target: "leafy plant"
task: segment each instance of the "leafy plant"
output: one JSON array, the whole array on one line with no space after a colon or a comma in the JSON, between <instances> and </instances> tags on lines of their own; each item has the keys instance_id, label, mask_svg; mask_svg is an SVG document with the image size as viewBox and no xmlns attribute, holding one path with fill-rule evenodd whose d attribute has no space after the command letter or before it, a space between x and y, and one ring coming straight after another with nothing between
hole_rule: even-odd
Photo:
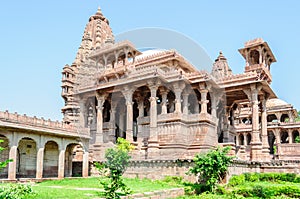
<instances>
[{"instance_id":1,"label":"leafy plant","mask_svg":"<svg viewBox=\"0 0 300 199\"><path fill-rule=\"evenodd\" d=\"M107 149L105 153L105 157L106 161L105 162L101 164L97 163L95 165L97 169L101 172L107 173L105 172L108 171L108 174L103 178L102 179L100 183L103 185L104 189L104 194L105 198L111 199L120 198L121 195L127 195L131 193L131 191L126 185L123 181L122 175L124 174L129 163L130 158L129 153L133 148L133 146L126 140L122 138L118 138L116 147Z\"/></svg>"},{"instance_id":2,"label":"leafy plant","mask_svg":"<svg viewBox=\"0 0 300 199\"><path fill-rule=\"evenodd\" d=\"M0 162L0 170L6 167L8 163L14 161L11 159L7 159L9 160L6 160L2 162ZM0 146L0 152L4 150L5 150L5 148ZM0 144L4 142L4 140L0 140Z\"/></svg>"},{"instance_id":3,"label":"leafy plant","mask_svg":"<svg viewBox=\"0 0 300 199\"><path fill-rule=\"evenodd\" d=\"M30 185L24 184L8 184L6 185L1 187L0 190L0 198L7 199L20 199L27 198L32 195L34 194L34 193Z\"/></svg>"},{"instance_id":4,"label":"leafy plant","mask_svg":"<svg viewBox=\"0 0 300 199\"><path fill-rule=\"evenodd\" d=\"M228 168L228 167L232 162L233 157L227 155L230 149L230 147L221 148L217 148L208 152L209 153L203 154L197 154L194 159L194 166L189 170L188 174L193 174L198 177L198 183L204 186L203 188L201 185L201 192L206 191L213 191L213 190L216 186L226 175Z\"/></svg>"},{"instance_id":5,"label":"leafy plant","mask_svg":"<svg viewBox=\"0 0 300 199\"><path fill-rule=\"evenodd\" d=\"M295 137L295 143L300 143L300 139L299 135Z\"/></svg>"}]
</instances>

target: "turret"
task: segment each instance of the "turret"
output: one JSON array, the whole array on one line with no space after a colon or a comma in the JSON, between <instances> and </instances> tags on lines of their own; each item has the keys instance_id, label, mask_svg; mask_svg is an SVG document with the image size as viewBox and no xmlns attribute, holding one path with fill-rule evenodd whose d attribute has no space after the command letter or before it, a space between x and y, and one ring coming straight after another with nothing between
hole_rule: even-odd
<instances>
[{"instance_id":1,"label":"turret","mask_svg":"<svg viewBox=\"0 0 300 199\"><path fill-rule=\"evenodd\" d=\"M273 54L268 44L263 39L259 38L253 40L251 40L245 43L244 48L240 49L239 50L239 51L242 55L246 61L245 72L245 73L252 72L257 72L258 74L258 79L263 80L265 80L270 83L272 79L270 72L270 67L272 63L276 62L275 56Z\"/></svg>"}]
</instances>

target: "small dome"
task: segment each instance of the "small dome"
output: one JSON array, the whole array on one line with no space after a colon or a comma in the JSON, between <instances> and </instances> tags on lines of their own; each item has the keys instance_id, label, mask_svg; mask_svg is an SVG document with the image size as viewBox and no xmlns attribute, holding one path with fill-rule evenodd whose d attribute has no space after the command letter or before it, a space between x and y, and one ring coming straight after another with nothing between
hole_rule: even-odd
<instances>
[{"instance_id":1,"label":"small dome","mask_svg":"<svg viewBox=\"0 0 300 199\"><path fill-rule=\"evenodd\" d=\"M271 107L284 106L289 105L288 103L280 99L276 98L272 99L267 100L266 105L269 109Z\"/></svg>"}]
</instances>

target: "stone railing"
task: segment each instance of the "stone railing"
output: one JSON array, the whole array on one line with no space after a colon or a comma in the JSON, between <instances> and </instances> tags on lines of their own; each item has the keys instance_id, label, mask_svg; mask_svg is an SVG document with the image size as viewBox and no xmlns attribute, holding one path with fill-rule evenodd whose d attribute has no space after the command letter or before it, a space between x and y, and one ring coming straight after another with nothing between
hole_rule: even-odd
<instances>
[{"instance_id":1,"label":"stone railing","mask_svg":"<svg viewBox=\"0 0 300 199\"><path fill-rule=\"evenodd\" d=\"M150 122L150 116L145 116L147 117L139 117L138 116L137 121L139 125L149 124Z\"/></svg>"},{"instance_id":2,"label":"stone railing","mask_svg":"<svg viewBox=\"0 0 300 199\"><path fill-rule=\"evenodd\" d=\"M22 124L27 125L35 126L40 127L49 128L57 130L61 130L68 131L76 132L77 128L75 126L61 122L57 121L51 121L50 119L46 120L44 118L30 117L24 114L25 115L21 115L17 113L10 113L7 111L4 112L0 111L0 120L7 122Z\"/></svg>"},{"instance_id":3,"label":"stone railing","mask_svg":"<svg viewBox=\"0 0 300 199\"><path fill-rule=\"evenodd\" d=\"M174 113L162 114L158 115L157 117L157 121L159 122L163 122L176 121L181 120L187 122L216 122L217 118L216 118L211 115L207 113L191 114L185 115L187 114L180 113L176 113L172 112Z\"/></svg>"}]
</instances>

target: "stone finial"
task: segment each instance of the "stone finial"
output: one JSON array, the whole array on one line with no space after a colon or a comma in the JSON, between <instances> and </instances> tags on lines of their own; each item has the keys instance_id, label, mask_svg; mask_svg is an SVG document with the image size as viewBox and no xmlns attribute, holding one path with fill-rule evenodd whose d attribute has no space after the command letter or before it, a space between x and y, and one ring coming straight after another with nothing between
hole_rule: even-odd
<instances>
[{"instance_id":1,"label":"stone finial","mask_svg":"<svg viewBox=\"0 0 300 199\"><path fill-rule=\"evenodd\" d=\"M99 5L97 11L95 15L99 15L103 16L100 6Z\"/></svg>"}]
</instances>

